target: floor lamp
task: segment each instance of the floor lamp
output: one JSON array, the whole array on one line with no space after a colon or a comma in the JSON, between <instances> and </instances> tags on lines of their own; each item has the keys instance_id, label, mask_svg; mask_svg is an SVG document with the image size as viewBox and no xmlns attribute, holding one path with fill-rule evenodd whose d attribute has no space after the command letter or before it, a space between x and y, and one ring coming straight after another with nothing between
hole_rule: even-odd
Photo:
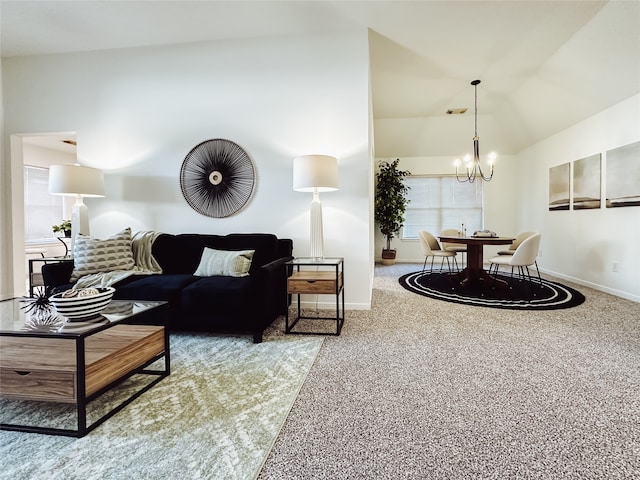
<instances>
[{"instance_id":1,"label":"floor lamp","mask_svg":"<svg viewBox=\"0 0 640 480\"><path fill-rule=\"evenodd\" d=\"M293 189L297 191L314 193L310 208L310 256L314 258L323 258L324 254L322 214L322 207L318 193L338 190L338 176L337 159L331 156L323 155L306 155L294 159L293 166Z\"/></svg>"},{"instance_id":2,"label":"floor lamp","mask_svg":"<svg viewBox=\"0 0 640 480\"><path fill-rule=\"evenodd\" d=\"M49 193L55 195L75 196L76 201L72 208L72 245L76 234L89 235L89 226L87 206L83 203L83 197L101 197L105 196L104 189L103 172L98 169L83 166L77 165L52 165L49 170Z\"/></svg>"}]
</instances>

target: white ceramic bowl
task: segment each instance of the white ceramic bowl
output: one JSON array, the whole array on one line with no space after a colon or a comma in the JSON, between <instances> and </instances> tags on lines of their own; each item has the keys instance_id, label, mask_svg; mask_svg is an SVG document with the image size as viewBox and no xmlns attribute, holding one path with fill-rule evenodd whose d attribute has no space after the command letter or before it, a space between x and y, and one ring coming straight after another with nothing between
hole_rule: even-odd
<instances>
[{"instance_id":1,"label":"white ceramic bowl","mask_svg":"<svg viewBox=\"0 0 640 480\"><path fill-rule=\"evenodd\" d=\"M115 291L114 287L103 287L95 289L100 293L83 297L77 296L66 298L63 297L64 292L58 293L49 298L58 313L63 316L71 320L80 319L84 319L98 314L108 305L112 298Z\"/></svg>"}]
</instances>

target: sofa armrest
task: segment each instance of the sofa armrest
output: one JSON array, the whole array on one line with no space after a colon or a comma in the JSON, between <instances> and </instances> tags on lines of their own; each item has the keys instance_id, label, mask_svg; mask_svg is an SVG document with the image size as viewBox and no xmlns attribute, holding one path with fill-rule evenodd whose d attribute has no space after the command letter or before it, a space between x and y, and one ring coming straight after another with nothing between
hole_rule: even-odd
<instances>
[{"instance_id":1,"label":"sofa armrest","mask_svg":"<svg viewBox=\"0 0 640 480\"><path fill-rule=\"evenodd\" d=\"M66 262L47 263L43 265L41 271L46 292L50 292L55 288L64 285L70 284L72 280L70 280L74 264L70 261L64 261Z\"/></svg>"},{"instance_id":2,"label":"sofa armrest","mask_svg":"<svg viewBox=\"0 0 640 480\"><path fill-rule=\"evenodd\" d=\"M287 270L285 264L294 258L290 256L288 257L283 257L263 265L257 273L259 276L259 283L262 289L261 293L263 305L267 309L267 313L271 319L285 314L290 302L287 293Z\"/></svg>"},{"instance_id":3,"label":"sofa armrest","mask_svg":"<svg viewBox=\"0 0 640 480\"><path fill-rule=\"evenodd\" d=\"M262 266L261 268L268 272L268 276L269 275L277 274L281 269L283 273L285 270L284 265L295 257L292 256L282 257L277 259Z\"/></svg>"},{"instance_id":4,"label":"sofa armrest","mask_svg":"<svg viewBox=\"0 0 640 480\"><path fill-rule=\"evenodd\" d=\"M290 302L290 298L286 292L287 288L286 285L288 276L285 264L294 258L293 256L289 256L280 258L262 266L260 270L260 274L265 276L264 285L265 288L264 293L265 305L272 305L274 315L280 315L285 314Z\"/></svg>"}]
</instances>

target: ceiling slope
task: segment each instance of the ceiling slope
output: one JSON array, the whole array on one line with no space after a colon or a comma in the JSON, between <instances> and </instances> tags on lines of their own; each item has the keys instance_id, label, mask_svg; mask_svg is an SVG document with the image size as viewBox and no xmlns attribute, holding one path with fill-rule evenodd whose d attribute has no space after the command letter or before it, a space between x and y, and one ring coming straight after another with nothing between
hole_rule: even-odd
<instances>
[{"instance_id":1,"label":"ceiling slope","mask_svg":"<svg viewBox=\"0 0 640 480\"><path fill-rule=\"evenodd\" d=\"M457 155L459 150L467 150L473 131L473 79L483 80L478 88L479 132L483 144L504 154L512 154L640 92L640 2L636 0L514 1L194 1L14 1L0 0L1 55L5 57L223 40L369 29L372 92L377 156L424 156ZM455 116L445 114L448 108L468 108L467 114Z\"/></svg>"}]
</instances>

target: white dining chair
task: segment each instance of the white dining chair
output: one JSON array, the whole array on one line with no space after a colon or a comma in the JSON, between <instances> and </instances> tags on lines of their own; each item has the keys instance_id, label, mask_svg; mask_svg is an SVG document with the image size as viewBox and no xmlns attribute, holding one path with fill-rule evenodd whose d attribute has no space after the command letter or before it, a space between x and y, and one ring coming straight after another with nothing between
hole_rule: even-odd
<instances>
[{"instance_id":1,"label":"white dining chair","mask_svg":"<svg viewBox=\"0 0 640 480\"><path fill-rule=\"evenodd\" d=\"M461 254L462 260L463 265L464 263L464 255L467 251L467 247L465 244L444 242L444 240L441 244L443 250L456 252ZM460 231L456 229L445 229L441 232L440 236L454 236L454 237L462 235Z\"/></svg>"},{"instance_id":2,"label":"white dining chair","mask_svg":"<svg viewBox=\"0 0 640 480\"><path fill-rule=\"evenodd\" d=\"M425 272L427 261L431 256L431 266L430 273L433 273L433 264L436 257L441 258L441 271L443 267L445 259L447 261L449 272L452 272L450 260L452 258L457 270L459 270L456 258L456 252L442 249L437 239L430 232L424 231L419 231L420 243L425 259L422 272Z\"/></svg>"},{"instance_id":3,"label":"white dining chair","mask_svg":"<svg viewBox=\"0 0 640 480\"><path fill-rule=\"evenodd\" d=\"M541 237L540 233L536 233L526 238L521 242L512 255L497 255L489 259L490 264L489 273L497 276L500 265L511 266L511 277L514 278L514 268L518 268L518 277L531 283L531 276L529 267L535 264L538 278L540 284L542 287L542 282L536 261L539 249Z\"/></svg>"},{"instance_id":4,"label":"white dining chair","mask_svg":"<svg viewBox=\"0 0 640 480\"><path fill-rule=\"evenodd\" d=\"M499 255L513 255L518 246L527 238L537 233L533 231L525 231L527 232L522 232L516 235L513 241L506 250L502 250L496 253Z\"/></svg>"},{"instance_id":5,"label":"white dining chair","mask_svg":"<svg viewBox=\"0 0 640 480\"><path fill-rule=\"evenodd\" d=\"M513 255L520 244L527 238L537 233L538 232L532 231L526 231L520 233L515 237L513 241L506 250L497 251L497 255ZM536 270L539 271L537 263L537 258L534 263Z\"/></svg>"}]
</instances>

